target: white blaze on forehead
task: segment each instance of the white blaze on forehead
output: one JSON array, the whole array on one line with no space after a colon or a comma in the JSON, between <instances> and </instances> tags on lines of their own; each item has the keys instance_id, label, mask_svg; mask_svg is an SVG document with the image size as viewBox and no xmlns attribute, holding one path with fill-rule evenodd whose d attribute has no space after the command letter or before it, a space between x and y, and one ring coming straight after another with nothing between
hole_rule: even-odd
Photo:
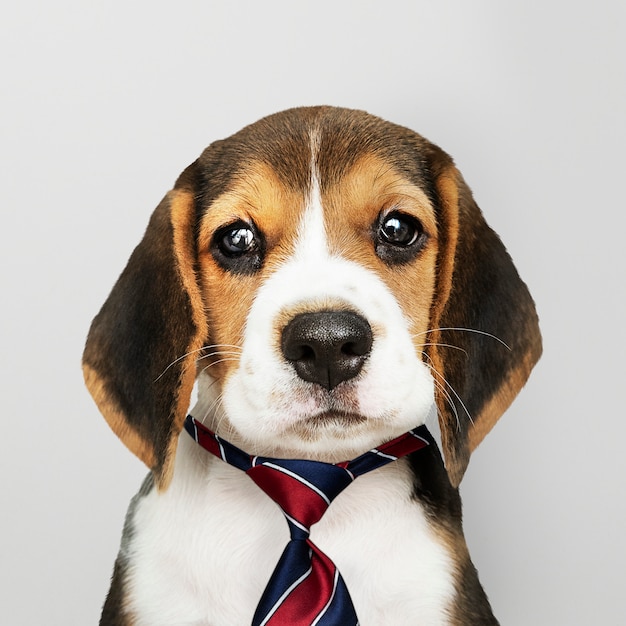
<instances>
[{"instance_id":1,"label":"white blaze on forehead","mask_svg":"<svg viewBox=\"0 0 626 626\"><path fill-rule=\"evenodd\" d=\"M311 183L309 197L298 230L295 252L295 258L306 257L311 257L320 258L328 255L328 247L321 193L319 181L314 163L311 163Z\"/></svg>"},{"instance_id":2,"label":"white blaze on forehead","mask_svg":"<svg viewBox=\"0 0 626 626\"><path fill-rule=\"evenodd\" d=\"M316 132L312 131L310 137L311 158L310 163L310 184L309 195L298 231L296 246L296 257L303 257L312 256L318 258L328 255L327 237L324 218L324 211L322 203L320 184L316 161L319 148L319 138Z\"/></svg>"}]
</instances>

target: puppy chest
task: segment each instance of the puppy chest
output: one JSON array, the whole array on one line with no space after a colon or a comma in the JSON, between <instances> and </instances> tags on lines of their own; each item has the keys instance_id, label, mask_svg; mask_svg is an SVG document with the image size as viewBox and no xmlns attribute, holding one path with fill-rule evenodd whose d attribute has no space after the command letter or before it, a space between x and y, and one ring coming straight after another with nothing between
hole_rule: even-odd
<instances>
[{"instance_id":1,"label":"puppy chest","mask_svg":"<svg viewBox=\"0 0 626 626\"><path fill-rule=\"evenodd\" d=\"M202 499L179 507L168 494L148 499L137 513L135 523L145 525L140 534L143 547L136 542L132 585L136 589L136 614L149 616L145 624L203 624L214 626L250 623L259 598L289 538L287 523L279 508L245 476L233 476L231 468L217 466ZM416 616L422 616L425 623L439 624L453 595L452 566L450 556L429 525L419 503L411 498L410 473L401 461L391 466L361 477L336 499L320 521L311 528L311 540L334 561L346 581L362 626L381 626L415 622ZM172 545L162 542L172 524L180 530Z\"/></svg>"}]
</instances>

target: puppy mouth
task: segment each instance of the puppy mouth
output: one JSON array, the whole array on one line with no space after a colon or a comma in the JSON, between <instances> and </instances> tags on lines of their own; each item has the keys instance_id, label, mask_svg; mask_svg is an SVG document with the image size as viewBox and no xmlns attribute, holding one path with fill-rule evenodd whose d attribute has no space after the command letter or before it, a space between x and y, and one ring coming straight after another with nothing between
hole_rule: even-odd
<instances>
[{"instance_id":1,"label":"puppy mouth","mask_svg":"<svg viewBox=\"0 0 626 626\"><path fill-rule=\"evenodd\" d=\"M312 426L340 425L345 426L353 426L367 421L367 418L360 414L346 411L328 410L307 418L305 421L307 425Z\"/></svg>"},{"instance_id":2,"label":"puppy mouth","mask_svg":"<svg viewBox=\"0 0 626 626\"><path fill-rule=\"evenodd\" d=\"M380 432L380 424L363 414L347 410L327 409L303 418L290 426L284 433L281 444L285 446L285 452L289 458L305 458L330 463L342 462L349 458L353 458L373 447L378 440L385 439L385 434Z\"/></svg>"},{"instance_id":3,"label":"puppy mouth","mask_svg":"<svg viewBox=\"0 0 626 626\"><path fill-rule=\"evenodd\" d=\"M303 441L317 441L321 439L339 441L344 441L360 432L368 420L365 416L354 412L338 410L327 410L309 416L300 420L291 427L290 431Z\"/></svg>"}]
</instances>

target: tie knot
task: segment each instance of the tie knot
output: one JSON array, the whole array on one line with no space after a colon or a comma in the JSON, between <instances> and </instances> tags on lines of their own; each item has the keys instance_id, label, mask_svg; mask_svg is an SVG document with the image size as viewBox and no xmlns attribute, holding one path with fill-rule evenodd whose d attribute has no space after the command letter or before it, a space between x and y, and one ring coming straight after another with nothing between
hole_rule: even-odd
<instances>
[{"instance_id":1,"label":"tie knot","mask_svg":"<svg viewBox=\"0 0 626 626\"><path fill-rule=\"evenodd\" d=\"M311 526L319 521L334 498L354 480L354 475L343 467L314 461L265 459L257 457L247 472L251 479L272 499L280 506L290 523L292 534L296 532L294 526L307 533Z\"/></svg>"}]
</instances>

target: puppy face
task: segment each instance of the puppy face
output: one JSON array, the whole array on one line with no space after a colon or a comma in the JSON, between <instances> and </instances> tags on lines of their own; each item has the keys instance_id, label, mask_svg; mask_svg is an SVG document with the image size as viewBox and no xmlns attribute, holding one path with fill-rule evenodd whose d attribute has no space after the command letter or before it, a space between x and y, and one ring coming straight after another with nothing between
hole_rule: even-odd
<instances>
[{"instance_id":1,"label":"puppy face","mask_svg":"<svg viewBox=\"0 0 626 626\"><path fill-rule=\"evenodd\" d=\"M322 107L287 111L259 121L226 140L211 145L184 173L153 215L146 234L92 326L84 355L85 380L106 418L127 445L153 469L160 485L166 487L194 380L199 375L199 404L193 415L225 437L254 453L342 461L423 422L436 403L446 464L453 483L458 484L471 453L523 385L541 350L534 304L496 234L490 230L448 155L415 133L361 112Z\"/></svg>"},{"instance_id":2,"label":"puppy face","mask_svg":"<svg viewBox=\"0 0 626 626\"><path fill-rule=\"evenodd\" d=\"M199 242L203 298L211 304L208 311L209 345L201 361L201 415L210 427L256 453L339 461L423 423L434 400L434 383L424 351L434 291L437 250L437 230L434 208L423 190L392 169L388 163L370 152L358 156L344 174L329 183L320 178L318 162L324 159L312 136L293 163L307 163L309 170L301 175L307 186L291 190L270 167L259 161L246 167L246 175L212 203L201 220ZM319 329L327 336L317 337Z\"/></svg>"}]
</instances>

